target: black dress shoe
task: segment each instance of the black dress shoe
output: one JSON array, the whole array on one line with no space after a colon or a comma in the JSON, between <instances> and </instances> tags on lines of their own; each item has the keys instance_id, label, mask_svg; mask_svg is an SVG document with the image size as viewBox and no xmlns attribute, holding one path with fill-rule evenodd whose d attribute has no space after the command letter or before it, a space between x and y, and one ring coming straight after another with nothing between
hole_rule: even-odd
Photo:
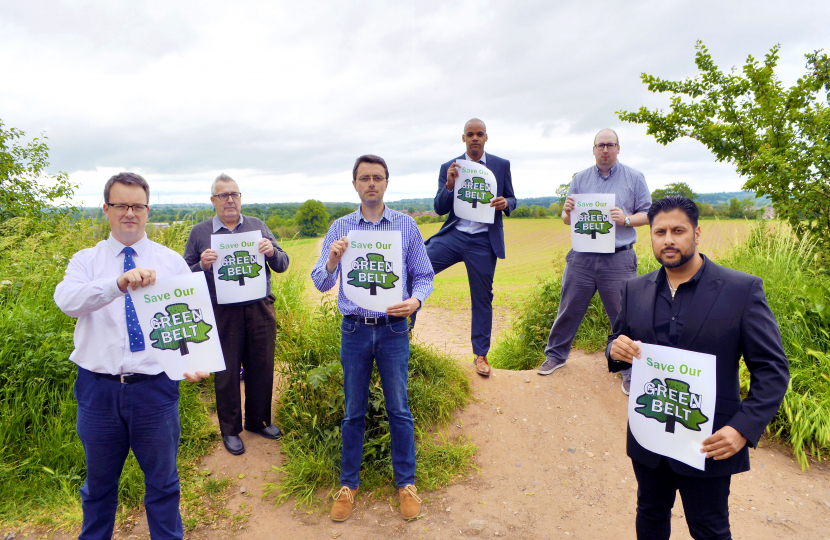
<instances>
[{"instance_id":1,"label":"black dress shoe","mask_svg":"<svg viewBox=\"0 0 830 540\"><path fill-rule=\"evenodd\" d=\"M282 438L282 433L280 429L275 425L272 424L260 429L251 429L245 426L245 430L258 434L268 439L274 440L278 440Z\"/></svg>"},{"instance_id":2,"label":"black dress shoe","mask_svg":"<svg viewBox=\"0 0 830 540\"><path fill-rule=\"evenodd\" d=\"M228 452L234 455L240 455L245 452L245 448L243 442L239 436L235 435L224 435L223 433L222 437L223 443Z\"/></svg>"}]
</instances>

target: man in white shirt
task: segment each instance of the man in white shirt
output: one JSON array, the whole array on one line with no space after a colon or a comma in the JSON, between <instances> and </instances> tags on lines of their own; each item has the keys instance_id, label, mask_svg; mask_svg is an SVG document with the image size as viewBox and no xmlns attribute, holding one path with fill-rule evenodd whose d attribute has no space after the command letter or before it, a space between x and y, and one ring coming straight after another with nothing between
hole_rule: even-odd
<instances>
[{"instance_id":1,"label":"man in white shirt","mask_svg":"<svg viewBox=\"0 0 830 540\"><path fill-rule=\"evenodd\" d=\"M176 459L180 434L178 381L172 381L146 350L130 292L155 283L156 279L191 273L180 254L147 239L145 229L149 208L149 186L141 176L133 173L121 173L109 179L105 186L103 210L111 225L111 236L94 247L79 251L71 259L62 282L56 287L54 298L59 308L69 316L78 318L74 335L75 349L69 358L79 366L74 395L78 403L77 432L85 450L87 478L81 490L83 523L79 540L112 538L117 508L119 479L128 451L132 450L145 476L145 506L152 540L183 538L183 530L179 508L180 490ZM186 380L194 382L206 377L208 373L183 374Z\"/></svg>"}]
</instances>

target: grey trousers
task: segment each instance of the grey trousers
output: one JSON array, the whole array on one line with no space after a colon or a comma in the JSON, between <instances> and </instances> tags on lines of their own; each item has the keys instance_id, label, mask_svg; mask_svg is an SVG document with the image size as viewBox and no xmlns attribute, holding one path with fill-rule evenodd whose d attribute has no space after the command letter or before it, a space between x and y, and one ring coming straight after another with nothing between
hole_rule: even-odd
<instances>
[{"instance_id":1,"label":"grey trousers","mask_svg":"<svg viewBox=\"0 0 830 540\"><path fill-rule=\"evenodd\" d=\"M550 332L545 352L546 358L562 362L566 361L570 353L573 341L584 316L594 295L598 290L607 315L612 326L620 310L621 293L623 283L637 275L637 257L633 249L607 254L576 252L572 250L566 255L566 264L561 284L561 297L557 315ZM626 374L630 373L630 368L620 373Z\"/></svg>"}]
</instances>

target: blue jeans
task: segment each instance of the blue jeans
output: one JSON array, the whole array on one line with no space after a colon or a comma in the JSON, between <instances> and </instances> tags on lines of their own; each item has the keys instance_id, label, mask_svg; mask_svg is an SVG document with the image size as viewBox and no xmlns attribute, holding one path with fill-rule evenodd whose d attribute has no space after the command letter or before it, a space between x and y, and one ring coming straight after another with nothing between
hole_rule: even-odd
<instances>
[{"instance_id":1,"label":"blue jeans","mask_svg":"<svg viewBox=\"0 0 830 540\"><path fill-rule=\"evenodd\" d=\"M409 348L408 322L404 320L387 325L368 325L344 318L341 325L341 362L344 374L345 414L341 428L343 444L341 459L341 485L355 490L359 487L370 382L373 366L376 361L382 385L391 439L391 457L397 487L402 488L415 482L415 470L416 466L413 417L409 408L407 391Z\"/></svg>"},{"instance_id":2,"label":"blue jeans","mask_svg":"<svg viewBox=\"0 0 830 540\"><path fill-rule=\"evenodd\" d=\"M104 379L85 369L79 367L74 393L78 404L76 429L84 448L88 476L80 492L82 500L83 524L79 540L99 540L112 538L117 506L119 480L128 452L132 450L145 476L145 505L151 538L155 540L183 538L182 520L179 510L180 488L176 461L180 434L179 403L179 382L171 380L163 373L150 379L130 384Z\"/></svg>"}]
</instances>

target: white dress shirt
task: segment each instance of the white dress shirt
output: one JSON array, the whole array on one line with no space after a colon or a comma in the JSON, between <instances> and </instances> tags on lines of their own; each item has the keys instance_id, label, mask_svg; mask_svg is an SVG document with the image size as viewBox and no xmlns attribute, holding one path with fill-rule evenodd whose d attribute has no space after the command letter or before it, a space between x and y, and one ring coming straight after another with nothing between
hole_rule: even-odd
<instances>
[{"instance_id":1,"label":"white dress shirt","mask_svg":"<svg viewBox=\"0 0 830 540\"><path fill-rule=\"evenodd\" d=\"M57 306L68 316L78 318L74 333L74 349L69 359L89 371L115 375L131 373L154 375L164 370L146 351L131 352L126 322L125 295L117 286L117 278L124 273L124 246L111 235L108 239L100 241L96 246L77 252L70 261L63 280L57 285L54 296ZM131 246L135 251L133 255L136 267L155 270L157 279L192 273L180 254L148 239L146 235L142 239ZM135 291L130 290L131 295L143 294L141 288ZM151 342L146 342L147 349L151 348Z\"/></svg>"},{"instance_id":2,"label":"white dress shirt","mask_svg":"<svg viewBox=\"0 0 830 540\"><path fill-rule=\"evenodd\" d=\"M458 217L455 227L457 230L471 234L475 234L489 231L488 230L488 224L484 223L476 222ZM486 166L486 154L483 153L481 159L478 161ZM470 161L477 162L467 154L465 154L465 159Z\"/></svg>"}]
</instances>

